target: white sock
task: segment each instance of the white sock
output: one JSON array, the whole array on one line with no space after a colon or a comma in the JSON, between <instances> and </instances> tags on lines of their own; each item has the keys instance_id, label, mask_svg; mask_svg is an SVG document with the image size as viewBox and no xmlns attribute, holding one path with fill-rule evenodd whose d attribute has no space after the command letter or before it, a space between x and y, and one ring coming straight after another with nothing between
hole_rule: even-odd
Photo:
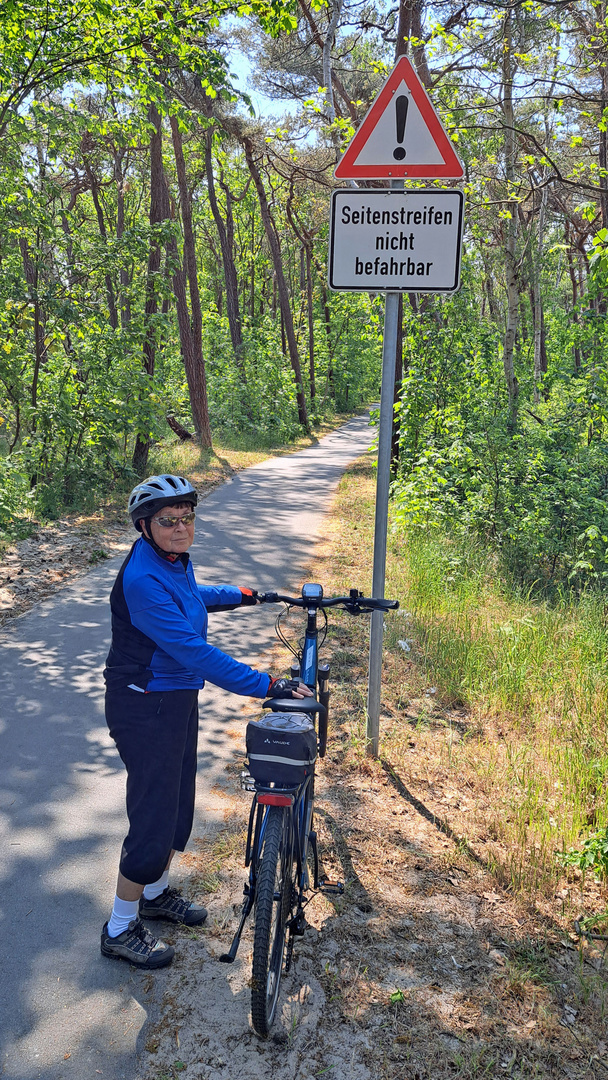
<instances>
[{"instance_id":1,"label":"white sock","mask_svg":"<svg viewBox=\"0 0 608 1080\"><path fill-rule=\"evenodd\" d=\"M168 887L169 871L168 868L156 882L145 885L143 896L148 900L154 900Z\"/></svg>"},{"instance_id":2,"label":"white sock","mask_svg":"<svg viewBox=\"0 0 608 1080\"><path fill-rule=\"evenodd\" d=\"M138 917L139 902L122 900L116 894L111 916L108 922L108 933L110 937L116 937L128 928L129 924Z\"/></svg>"}]
</instances>

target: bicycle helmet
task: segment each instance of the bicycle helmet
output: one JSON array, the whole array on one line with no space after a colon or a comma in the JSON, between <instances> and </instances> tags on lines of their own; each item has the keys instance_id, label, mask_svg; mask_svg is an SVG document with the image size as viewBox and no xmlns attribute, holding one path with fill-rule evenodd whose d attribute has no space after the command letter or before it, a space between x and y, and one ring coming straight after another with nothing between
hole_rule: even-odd
<instances>
[{"instance_id":1,"label":"bicycle helmet","mask_svg":"<svg viewBox=\"0 0 608 1080\"><path fill-rule=\"evenodd\" d=\"M198 499L197 492L191 483L184 477L170 474L162 474L149 477L136 486L130 494L128 505L128 510L136 530L141 531L140 519L152 517L156 512L166 506L185 501L196 507Z\"/></svg>"}]
</instances>

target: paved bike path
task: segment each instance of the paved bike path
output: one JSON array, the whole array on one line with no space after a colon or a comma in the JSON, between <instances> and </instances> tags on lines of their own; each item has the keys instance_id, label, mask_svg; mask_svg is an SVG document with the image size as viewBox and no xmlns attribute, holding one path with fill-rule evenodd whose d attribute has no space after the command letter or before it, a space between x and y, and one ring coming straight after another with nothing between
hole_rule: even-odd
<instances>
[{"instance_id":1,"label":"paved bike path","mask_svg":"<svg viewBox=\"0 0 608 1080\"><path fill-rule=\"evenodd\" d=\"M122 560L123 556L111 560L0 632L0 1076L19 1080L132 1080L141 1030L162 991L164 972L149 980L126 964L104 960L99 953L99 933L113 899L118 852L125 831L124 770L104 725L102 668L109 642L108 593ZM368 449L374 436L365 417L358 417L304 451L263 462L238 474L200 503L192 556L199 580L288 589L297 585L312 555L330 498L346 465ZM202 692L198 813L213 808L213 787L222 778L231 755L225 732L227 722L239 714L243 700L210 686ZM209 618L212 642L240 659L266 669L262 658L274 641L272 630L276 610L262 607Z\"/></svg>"}]
</instances>

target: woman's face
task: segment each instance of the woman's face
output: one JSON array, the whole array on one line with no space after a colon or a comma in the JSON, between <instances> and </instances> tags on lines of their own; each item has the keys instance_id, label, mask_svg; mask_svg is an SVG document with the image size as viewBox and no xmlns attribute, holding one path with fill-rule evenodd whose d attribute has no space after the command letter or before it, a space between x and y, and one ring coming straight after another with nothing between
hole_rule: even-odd
<instances>
[{"instance_id":1,"label":"woman's face","mask_svg":"<svg viewBox=\"0 0 608 1080\"><path fill-rule=\"evenodd\" d=\"M195 523L194 519L190 524L185 524L182 519L193 513L193 507L187 503L182 503L164 507L156 513L150 522L151 537L160 548L167 553L180 554L187 551L193 542ZM160 524L159 520L170 519L176 519L176 525L167 527Z\"/></svg>"}]
</instances>

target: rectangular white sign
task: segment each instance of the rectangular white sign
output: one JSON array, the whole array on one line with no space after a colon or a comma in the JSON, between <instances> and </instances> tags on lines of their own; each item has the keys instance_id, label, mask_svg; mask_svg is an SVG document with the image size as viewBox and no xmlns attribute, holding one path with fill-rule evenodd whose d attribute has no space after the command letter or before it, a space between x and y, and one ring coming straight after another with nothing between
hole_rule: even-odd
<instances>
[{"instance_id":1,"label":"rectangular white sign","mask_svg":"<svg viewBox=\"0 0 608 1080\"><path fill-rule=\"evenodd\" d=\"M348 189L335 191L332 196L330 232L329 285L335 291L391 291L433 293L450 293L459 289L464 202L464 194L458 190L388 190Z\"/></svg>"}]
</instances>

